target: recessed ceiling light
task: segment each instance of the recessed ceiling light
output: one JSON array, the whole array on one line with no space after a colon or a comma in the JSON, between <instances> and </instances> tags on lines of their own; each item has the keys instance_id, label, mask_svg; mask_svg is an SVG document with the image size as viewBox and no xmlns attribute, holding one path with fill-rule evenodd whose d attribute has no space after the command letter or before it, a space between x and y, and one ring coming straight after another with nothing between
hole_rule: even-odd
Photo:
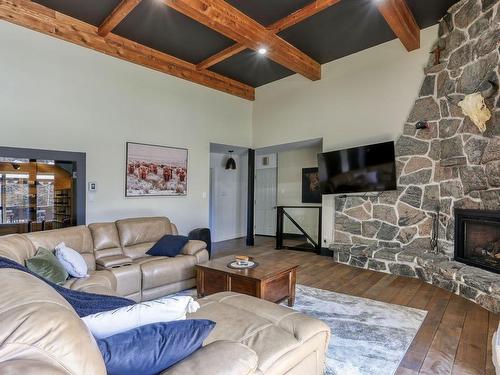
<instances>
[{"instance_id":1,"label":"recessed ceiling light","mask_svg":"<svg viewBox=\"0 0 500 375\"><path fill-rule=\"evenodd\" d=\"M258 49L258 53L262 55L268 54L267 53L267 49L263 47L262 47Z\"/></svg>"}]
</instances>

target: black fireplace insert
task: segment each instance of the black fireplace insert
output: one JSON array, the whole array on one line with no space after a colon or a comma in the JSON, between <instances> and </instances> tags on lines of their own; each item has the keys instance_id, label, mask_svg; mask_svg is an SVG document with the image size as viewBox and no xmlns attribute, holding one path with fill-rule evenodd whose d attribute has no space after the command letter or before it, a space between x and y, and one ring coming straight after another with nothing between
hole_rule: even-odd
<instances>
[{"instance_id":1,"label":"black fireplace insert","mask_svg":"<svg viewBox=\"0 0 500 375\"><path fill-rule=\"evenodd\" d=\"M500 211L486 210L477 210L455 209L455 260L470 265L482 268L493 272L500 273Z\"/></svg>"}]
</instances>

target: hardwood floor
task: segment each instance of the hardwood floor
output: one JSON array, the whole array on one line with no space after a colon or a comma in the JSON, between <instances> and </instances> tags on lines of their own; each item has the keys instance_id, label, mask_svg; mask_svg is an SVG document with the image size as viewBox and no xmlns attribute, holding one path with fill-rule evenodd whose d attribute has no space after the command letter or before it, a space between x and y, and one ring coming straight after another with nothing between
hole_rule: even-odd
<instances>
[{"instance_id":1,"label":"hardwood floor","mask_svg":"<svg viewBox=\"0 0 500 375\"><path fill-rule=\"evenodd\" d=\"M259 255L275 256L278 252L284 256L288 256L299 264L297 283L323 289L426 310L428 314L423 324L400 365L396 375L436 374L469 375L494 375L495 371L491 359L491 340L499 322L499 316L489 312L481 307L461 297L439 288L416 279L403 277L356 268L334 262L331 258L304 252L274 249L274 238L256 237L256 247L247 247L243 238L214 244L212 251L213 257L232 254Z\"/></svg>"}]
</instances>

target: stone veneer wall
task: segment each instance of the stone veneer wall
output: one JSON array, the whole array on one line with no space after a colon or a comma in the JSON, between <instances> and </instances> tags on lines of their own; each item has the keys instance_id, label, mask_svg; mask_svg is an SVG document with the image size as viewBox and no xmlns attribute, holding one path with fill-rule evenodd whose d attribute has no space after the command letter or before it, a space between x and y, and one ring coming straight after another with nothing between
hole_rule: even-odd
<instances>
[{"instance_id":1,"label":"stone veneer wall","mask_svg":"<svg viewBox=\"0 0 500 375\"><path fill-rule=\"evenodd\" d=\"M384 192L380 196L336 198L335 227L333 250L337 261L380 271L421 278L469 298L494 311L500 311L500 276L447 260L453 259L454 224L453 208L500 209L500 124L499 93L485 101L493 117L487 124L487 130L482 134L469 118L464 118L460 108L445 96L473 93L486 77L498 84L499 70L500 13L498 0L463 0L452 6L440 23L439 37L445 46L439 65L433 66L435 55L431 55L420 92L396 145L398 191ZM433 250L430 243L437 206L440 210L437 251ZM429 121L429 129L416 130L415 125L419 121Z\"/></svg>"}]
</instances>

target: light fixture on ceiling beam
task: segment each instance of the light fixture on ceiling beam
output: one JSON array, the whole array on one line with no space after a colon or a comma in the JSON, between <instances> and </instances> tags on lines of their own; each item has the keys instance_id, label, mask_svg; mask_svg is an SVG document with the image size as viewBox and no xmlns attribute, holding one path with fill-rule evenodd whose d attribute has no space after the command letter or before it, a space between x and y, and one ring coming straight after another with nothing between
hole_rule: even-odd
<instances>
[{"instance_id":1,"label":"light fixture on ceiling beam","mask_svg":"<svg viewBox=\"0 0 500 375\"><path fill-rule=\"evenodd\" d=\"M261 55L266 55L268 51L267 48L263 47L260 47L257 52Z\"/></svg>"}]
</instances>

